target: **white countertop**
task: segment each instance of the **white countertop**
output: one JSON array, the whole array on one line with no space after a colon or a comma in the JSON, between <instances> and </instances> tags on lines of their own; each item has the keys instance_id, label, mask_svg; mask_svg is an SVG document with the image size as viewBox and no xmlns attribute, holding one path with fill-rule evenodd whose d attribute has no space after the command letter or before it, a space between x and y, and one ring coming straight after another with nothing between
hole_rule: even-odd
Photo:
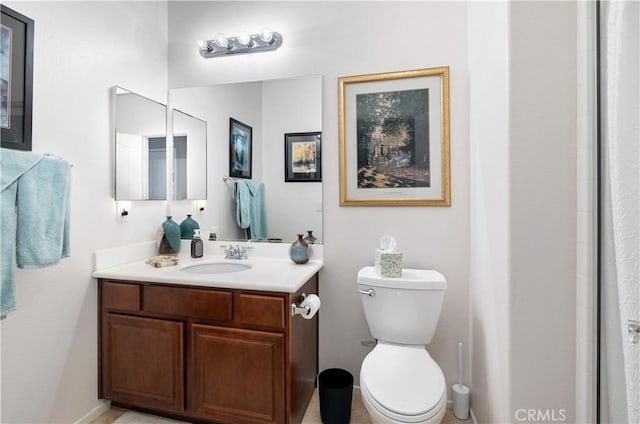
<instances>
[{"instance_id":1,"label":"white countertop","mask_svg":"<svg viewBox=\"0 0 640 424\"><path fill-rule=\"evenodd\" d=\"M287 257L269 257L251 256L246 260L225 259L223 254L209 254L193 260L188 254L179 254L178 259L178 265L157 268L145 263L144 259L97 269L91 274L95 278L103 278L149 282L236 289L271 291L293 293L300 289L304 283L322 268L323 264L322 259L311 259L308 263L300 265L294 263ZM251 265L250 269L237 272L212 274L195 274L183 271L182 269L193 265L219 262Z\"/></svg>"}]
</instances>

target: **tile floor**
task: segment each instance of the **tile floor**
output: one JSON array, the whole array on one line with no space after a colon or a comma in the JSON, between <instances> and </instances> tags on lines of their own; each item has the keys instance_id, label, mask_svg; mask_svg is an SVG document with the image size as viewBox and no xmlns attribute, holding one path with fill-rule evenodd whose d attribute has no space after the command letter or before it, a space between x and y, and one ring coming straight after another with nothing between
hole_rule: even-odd
<instances>
[{"instance_id":1,"label":"tile floor","mask_svg":"<svg viewBox=\"0 0 640 424\"><path fill-rule=\"evenodd\" d=\"M352 403L351 424L370 424L371 422L358 392L354 392ZM321 424L318 393L316 389L303 419L302 424ZM95 420L90 424L114 424L126 411L118 408L113 408L100 416ZM468 424L472 423L471 419L465 420L460 420L455 417L450 409L448 409L441 424ZM149 420L150 421L140 419L140 422L160 423L163 421ZM133 423L135 422L127 419L126 423ZM165 423L171 423L176 421L168 420ZM120 423L125 424L124 420Z\"/></svg>"}]
</instances>

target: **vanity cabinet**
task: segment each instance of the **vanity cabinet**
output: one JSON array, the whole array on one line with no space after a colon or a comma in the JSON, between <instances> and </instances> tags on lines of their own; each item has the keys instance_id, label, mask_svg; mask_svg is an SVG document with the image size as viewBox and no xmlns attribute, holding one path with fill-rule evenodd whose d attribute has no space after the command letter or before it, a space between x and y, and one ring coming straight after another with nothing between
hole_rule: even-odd
<instances>
[{"instance_id":1,"label":"vanity cabinet","mask_svg":"<svg viewBox=\"0 0 640 424\"><path fill-rule=\"evenodd\" d=\"M303 293L317 293L318 281L315 275L295 293L286 293L201 287L106 279L99 279L99 396L119 406L140 409L186 420L231 424L300 423L313 393L317 371L318 331L317 316L307 321L299 316L290 317L290 303L301 303Z\"/></svg>"}]
</instances>

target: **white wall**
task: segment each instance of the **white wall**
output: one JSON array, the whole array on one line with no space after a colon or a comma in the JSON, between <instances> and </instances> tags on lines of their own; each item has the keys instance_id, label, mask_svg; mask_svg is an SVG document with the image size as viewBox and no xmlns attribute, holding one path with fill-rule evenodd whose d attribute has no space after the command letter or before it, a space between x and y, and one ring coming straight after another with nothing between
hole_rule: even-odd
<instances>
[{"instance_id":1,"label":"white wall","mask_svg":"<svg viewBox=\"0 0 640 424\"><path fill-rule=\"evenodd\" d=\"M472 340L472 409L480 423L507 423L512 421L508 408L510 391L510 309L510 228L509 224L510 204L510 175L509 156L510 152L509 123L510 108L509 89L509 32L508 23L509 5L504 2L484 3L477 2L469 4L469 45L470 111L471 180L471 215L470 296Z\"/></svg>"},{"instance_id":2,"label":"white wall","mask_svg":"<svg viewBox=\"0 0 640 424\"><path fill-rule=\"evenodd\" d=\"M511 5L510 22L510 61L511 119L510 123L511 209L511 338L511 407L513 415L518 409L529 408L556 411L557 417L564 408L567 422L575 422L575 408L576 224L576 76L576 4L572 2L516 2Z\"/></svg>"},{"instance_id":3,"label":"white wall","mask_svg":"<svg viewBox=\"0 0 640 424\"><path fill-rule=\"evenodd\" d=\"M456 349L458 340L469 345L468 274L469 252L469 199L468 90L466 4L445 2L302 2L294 4L287 2L173 2L169 4L169 71L170 87L185 87L246 80L250 81L322 74L323 78L323 212L325 255L325 267L320 274L320 294L323 300L323 309L320 314L320 368L341 367L350 370L358 383L360 363L370 349L360 345L360 340L370 338L356 286L356 273L362 266L372 265L379 236L394 235L405 255L404 266L437 269L447 277L448 289L438 330L429 350L442 367L450 384L456 376ZM337 77L341 76L445 66L451 66L451 151L452 207L340 207L338 189L338 118ZM217 31L232 35L244 30L256 31L267 25L283 34L285 43L277 52L205 60L198 54L196 40L212 37Z\"/></svg>"},{"instance_id":4,"label":"white wall","mask_svg":"<svg viewBox=\"0 0 640 424\"><path fill-rule=\"evenodd\" d=\"M0 421L4 423L73 422L101 404L97 398L97 340L96 281L91 278L93 250L151 239L165 214L166 202L134 203L127 223L118 222L113 197L113 152L110 135L110 87L116 84L162 102L166 98L167 6L164 2L82 3L3 1L5 5L35 20L33 151L55 153L73 164L71 186L71 257L53 267L40 270L18 270L16 274L17 310L0 322L2 335L2 407Z\"/></svg>"},{"instance_id":5,"label":"white wall","mask_svg":"<svg viewBox=\"0 0 640 424\"><path fill-rule=\"evenodd\" d=\"M575 422L576 236L576 5L571 2L513 2L506 4L477 4L470 7L471 136L474 192L472 198L472 252L473 388L474 395L473 408L478 422L516 422L534 410L535 422L558 421ZM501 217L503 224L484 220L484 216ZM505 190L502 198L495 199L496 190ZM495 151L492 143L502 144L502 149Z\"/></svg>"}]
</instances>

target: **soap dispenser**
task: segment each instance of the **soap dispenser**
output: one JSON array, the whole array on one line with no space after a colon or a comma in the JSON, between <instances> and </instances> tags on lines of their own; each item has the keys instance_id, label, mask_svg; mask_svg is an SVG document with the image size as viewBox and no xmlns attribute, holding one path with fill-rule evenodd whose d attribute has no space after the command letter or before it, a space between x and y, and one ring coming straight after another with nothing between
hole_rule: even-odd
<instances>
[{"instance_id":1,"label":"soap dispenser","mask_svg":"<svg viewBox=\"0 0 640 424\"><path fill-rule=\"evenodd\" d=\"M192 238L191 245L191 257L194 258L201 258L203 255L203 241L201 240L200 231L199 229L194 229L193 240Z\"/></svg>"}]
</instances>

